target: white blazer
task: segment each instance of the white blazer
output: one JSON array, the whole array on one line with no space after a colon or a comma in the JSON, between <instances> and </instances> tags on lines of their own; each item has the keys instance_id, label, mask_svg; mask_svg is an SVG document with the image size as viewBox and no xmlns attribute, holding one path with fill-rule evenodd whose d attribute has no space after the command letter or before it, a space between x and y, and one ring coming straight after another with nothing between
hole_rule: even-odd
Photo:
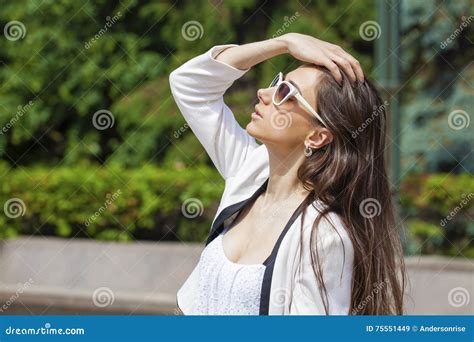
<instances>
[{"instance_id":1,"label":"white blazer","mask_svg":"<svg viewBox=\"0 0 474 342\"><path fill-rule=\"evenodd\" d=\"M172 94L179 108L190 127L206 150L217 169L225 180L225 188L208 236L206 246L222 231L225 222L235 214L249 201L253 199L266 189L269 175L269 165L268 152L264 144L259 145L238 123L229 107L224 103L223 96L227 89L250 69L241 70L213 58L221 51L237 44L215 45L206 52L188 61L171 73L169 78ZM314 221L323 205L321 201L317 200L307 207L304 225L303 263L299 263L300 244L301 204L284 228L269 258L265 261L266 267L261 290L260 315L325 315L321 292L312 268L309 247L309 235ZM345 229L338 216L332 213L328 216L336 228L337 232L323 219L318 227L318 248L323 275L328 293L329 315L349 315L353 261L353 246ZM196 266L177 293L177 306L186 315L192 315L195 311L194 303L199 275L199 267Z\"/></svg>"}]
</instances>

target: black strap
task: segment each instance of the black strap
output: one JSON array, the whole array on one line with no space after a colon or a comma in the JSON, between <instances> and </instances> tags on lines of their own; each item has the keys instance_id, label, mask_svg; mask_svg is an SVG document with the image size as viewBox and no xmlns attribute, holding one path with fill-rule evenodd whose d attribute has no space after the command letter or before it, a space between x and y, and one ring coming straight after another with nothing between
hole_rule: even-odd
<instances>
[{"instance_id":1,"label":"black strap","mask_svg":"<svg viewBox=\"0 0 474 342\"><path fill-rule=\"evenodd\" d=\"M269 305L271 285L274 267L275 262L277 254L281 244L284 237L297 218L302 212L305 206L304 205L308 197L312 195L310 192L295 210L285 226L278 239L274 247L270 256L265 260L264 264L266 267L264 274L262 285L260 301L260 306L259 315L268 315L269 309Z\"/></svg>"},{"instance_id":2,"label":"black strap","mask_svg":"<svg viewBox=\"0 0 474 342\"><path fill-rule=\"evenodd\" d=\"M210 242L220 234L224 227L224 222L235 213L240 210L250 201L255 199L259 195L266 190L268 184L269 178L267 178L263 184L257 189L251 197L240 202L231 205L222 210L214 222L212 226L205 245L207 246Z\"/></svg>"}]
</instances>

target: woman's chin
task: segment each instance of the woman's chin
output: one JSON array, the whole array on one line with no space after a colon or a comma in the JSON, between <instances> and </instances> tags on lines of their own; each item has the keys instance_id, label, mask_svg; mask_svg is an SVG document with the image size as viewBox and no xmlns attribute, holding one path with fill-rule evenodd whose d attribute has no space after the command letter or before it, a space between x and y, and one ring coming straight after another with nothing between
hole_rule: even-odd
<instances>
[{"instance_id":1,"label":"woman's chin","mask_svg":"<svg viewBox=\"0 0 474 342\"><path fill-rule=\"evenodd\" d=\"M272 140L272 133L269 129L264 126L263 121L262 122L258 121L254 122L253 120L246 125L245 129L249 135L255 139L263 144L267 142Z\"/></svg>"},{"instance_id":2,"label":"woman's chin","mask_svg":"<svg viewBox=\"0 0 474 342\"><path fill-rule=\"evenodd\" d=\"M250 121L245 128L248 134L254 138L257 139L261 138L262 133L260 128L255 125L253 121Z\"/></svg>"}]
</instances>

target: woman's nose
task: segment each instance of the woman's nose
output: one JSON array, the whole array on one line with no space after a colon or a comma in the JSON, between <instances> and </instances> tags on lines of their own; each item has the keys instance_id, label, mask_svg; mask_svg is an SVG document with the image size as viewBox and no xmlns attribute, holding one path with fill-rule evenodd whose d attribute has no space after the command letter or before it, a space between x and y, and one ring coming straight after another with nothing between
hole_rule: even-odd
<instances>
[{"instance_id":1,"label":"woman's nose","mask_svg":"<svg viewBox=\"0 0 474 342\"><path fill-rule=\"evenodd\" d=\"M262 102L266 104L269 104L270 97L269 94L269 88L264 88L266 89L259 89L257 92L258 99Z\"/></svg>"}]
</instances>

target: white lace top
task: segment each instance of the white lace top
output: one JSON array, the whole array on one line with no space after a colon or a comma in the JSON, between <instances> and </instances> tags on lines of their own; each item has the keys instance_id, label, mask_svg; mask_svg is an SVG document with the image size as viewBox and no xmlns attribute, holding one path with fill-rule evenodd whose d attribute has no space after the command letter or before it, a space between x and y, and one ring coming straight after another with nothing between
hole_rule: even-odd
<instances>
[{"instance_id":1,"label":"white lace top","mask_svg":"<svg viewBox=\"0 0 474 342\"><path fill-rule=\"evenodd\" d=\"M223 232L209 243L203 251L199 263L200 270L199 287L196 306L197 310L197 315L259 315L261 290L264 273L266 266L262 264L245 264L235 263L229 260L225 254L222 244L222 239L224 232Z\"/></svg>"}]
</instances>

